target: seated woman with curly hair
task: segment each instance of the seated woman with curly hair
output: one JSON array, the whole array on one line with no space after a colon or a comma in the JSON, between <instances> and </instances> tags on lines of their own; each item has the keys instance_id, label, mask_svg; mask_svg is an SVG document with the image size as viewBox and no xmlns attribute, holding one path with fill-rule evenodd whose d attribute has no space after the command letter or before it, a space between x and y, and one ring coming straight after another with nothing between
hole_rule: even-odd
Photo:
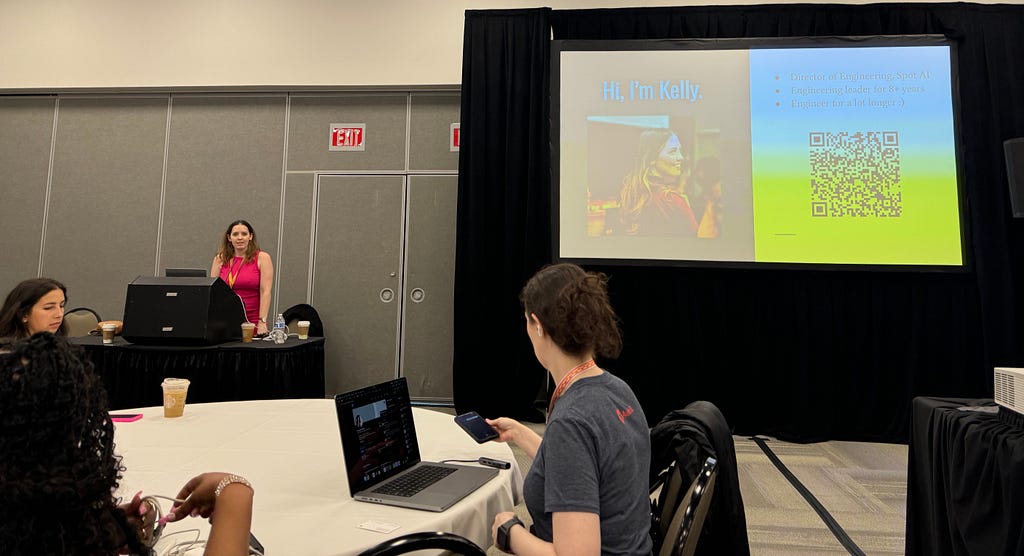
<instances>
[{"instance_id":1,"label":"seated woman with curly hair","mask_svg":"<svg viewBox=\"0 0 1024 556\"><path fill-rule=\"evenodd\" d=\"M118 506L114 494L125 470L114 450L114 429L108 411L105 388L80 349L45 331L23 340L0 341L0 529L0 553L6 556L37 555L79 555L150 554L156 512L137 494L131 502ZM208 473L192 479L181 492L189 498L168 517L173 521L194 511L208 517L216 506L218 518L207 543L206 554L247 554L253 492L247 483L234 482L224 485L226 474Z\"/></svg>"}]
</instances>

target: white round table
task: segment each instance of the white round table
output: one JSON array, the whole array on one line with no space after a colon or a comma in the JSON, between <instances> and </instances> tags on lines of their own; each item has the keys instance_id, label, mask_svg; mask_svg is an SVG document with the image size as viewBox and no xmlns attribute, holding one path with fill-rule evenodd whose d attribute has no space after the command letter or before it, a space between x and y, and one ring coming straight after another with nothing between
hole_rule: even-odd
<instances>
[{"instance_id":1,"label":"white round table","mask_svg":"<svg viewBox=\"0 0 1024 556\"><path fill-rule=\"evenodd\" d=\"M438 513L359 502L350 497L333 399L291 399L195 404L187 404L183 418L164 418L162 407L115 411L119 413L143 413L142 420L115 424L116 449L126 468L118 494L127 500L137 491L174 497L183 484L194 475L209 471L233 472L250 479L255 489L252 531L270 556L297 555L354 555L391 537L419 531L446 531L462 535L486 549L491 543L490 528L495 513L511 510L521 499L522 475L508 445L495 443L478 444L455 424L451 415L422 408L412 409L422 459L435 462L444 459L473 459L483 456L509 461L512 466L446 511ZM208 536L209 524L201 518L189 518L167 526L158 549L187 537L170 533L198 528L201 540ZM398 525L398 530L385 534L357 527L369 521ZM172 503L160 500L165 512Z\"/></svg>"}]
</instances>

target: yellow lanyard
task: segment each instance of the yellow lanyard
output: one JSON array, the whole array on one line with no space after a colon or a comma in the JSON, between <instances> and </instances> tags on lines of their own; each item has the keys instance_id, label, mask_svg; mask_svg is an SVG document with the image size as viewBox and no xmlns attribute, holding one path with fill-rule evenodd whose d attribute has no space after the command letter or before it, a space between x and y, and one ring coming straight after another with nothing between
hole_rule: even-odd
<instances>
[{"instance_id":1,"label":"yellow lanyard","mask_svg":"<svg viewBox=\"0 0 1024 556\"><path fill-rule=\"evenodd\" d=\"M233 263L229 268L228 278L228 282L229 286L233 288L235 282L244 260L240 258L239 266L236 270Z\"/></svg>"}]
</instances>

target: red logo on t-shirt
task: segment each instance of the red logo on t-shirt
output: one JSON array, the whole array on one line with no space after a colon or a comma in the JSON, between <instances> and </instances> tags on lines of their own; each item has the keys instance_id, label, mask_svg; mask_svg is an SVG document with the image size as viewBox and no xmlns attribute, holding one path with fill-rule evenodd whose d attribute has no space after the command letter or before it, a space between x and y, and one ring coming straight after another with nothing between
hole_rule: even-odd
<instances>
[{"instance_id":1,"label":"red logo on t-shirt","mask_svg":"<svg viewBox=\"0 0 1024 556\"><path fill-rule=\"evenodd\" d=\"M629 405L625 410L621 410L616 408L615 412L619 420L624 424L626 418L634 413L634 409Z\"/></svg>"}]
</instances>

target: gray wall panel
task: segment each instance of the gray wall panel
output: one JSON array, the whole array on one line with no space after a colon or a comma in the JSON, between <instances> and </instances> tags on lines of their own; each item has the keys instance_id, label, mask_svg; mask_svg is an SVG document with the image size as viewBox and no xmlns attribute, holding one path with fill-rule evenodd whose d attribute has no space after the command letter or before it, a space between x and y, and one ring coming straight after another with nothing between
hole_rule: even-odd
<instances>
[{"instance_id":1,"label":"gray wall panel","mask_svg":"<svg viewBox=\"0 0 1024 556\"><path fill-rule=\"evenodd\" d=\"M281 241L282 245L281 260L277 267L280 307L282 312L295 304L306 303L308 292L308 280L310 269L311 234L313 197L315 175L311 173L289 174L286 181L286 189L284 223Z\"/></svg>"},{"instance_id":2,"label":"gray wall panel","mask_svg":"<svg viewBox=\"0 0 1024 556\"><path fill-rule=\"evenodd\" d=\"M446 176L410 176L408 190L408 220L406 254L406 269L403 335L402 374L407 378L411 397L451 401L453 397L452 372L453 353L455 237L458 176Z\"/></svg>"},{"instance_id":3,"label":"gray wall panel","mask_svg":"<svg viewBox=\"0 0 1024 556\"><path fill-rule=\"evenodd\" d=\"M123 313L126 284L138 274L152 274L154 264L167 109L167 98L128 98L106 99L73 98L60 100L48 221L44 246L43 273L66 283L71 306L84 305L96 309L104 319L120 319Z\"/></svg>"},{"instance_id":4,"label":"gray wall panel","mask_svg":"<svg viewBox=\"0 0 1024 556\"><path fill-rule=\"evenodd\" d=\"M458 152L451 152L449 141L451 124L460 122L460 95L456 93L450 94L426 93L412 93L411 98L409 171L436 170L458 171Z\"/></svg>"},{"instance_id":5,"label":"gray wall panel","mask_svg":"<svg viewBox=\"0 0 1024 556\"><path fill-rule=\"evenodd\" d=\"M385 170L402 171L405 167L405 152L407 95L372 94L347 94L334 96L293 96L291 102L288 170L380 171ZM332 123L366 123L365 151L329 151L329 130Z\"/></svg>"},{"instance_id":6,"label":"gray wall panel","mask_svg":"<svg viewBox=\"0 0 1024 556\"><path fill-rule=\"evenodd\" d=\"M4 253L0 270L0 296L6 296L6 292L23 279L35 277L39 270L40 241L42 230L47 178L52 135L55 98L0 98L0 190L3 200L0 204L0 220L3 224L4 233L0 235L0 253Z\"/></svg>"},{"instance_id":7,"label":"gray wall panel","mask_svg":"<svg viewBox=\"0 0 1024 556\"><path fill-rule=\"evenodd\" d=\"M402 253L404 176L320 176L318 190L317 233L315 247L313 303L324 322L326 338L326 387L328 395L395 378L397 367L398 324L401 310ZM378 294L386 288L394 292L391 302L382 302Z\"/></svg>"},{"instance_id":8,"label":"gray wall panel","mask_svg":"<svg viewBox=\"0 0 1024 556\"><path fill-rule=\"evenodd\" d=\"M228 222L241 217L254 224L261 247L274 258L276 287L272 312L309 300L323 317L327 336L327 391L334 393L406 375L415 398L442 401L451 399L452 285L458 154L448 151L448 129L458 118L458 93L340 93L280 95L276 94L62 95L58 97L0 97L0 182L4 196L0 216L8 226L0 245L5 255L0 287L8 289L21 279L36 275L42 257L42 273L68 283L71 305L93 306L106 318L122 318L126 285L131 279L170 267L208 267ZM365 152L329 152L327 148L329 123L367 123ZM46 191L54 108L58 105L57 140L53 155L52 187L48 208ZM420 303L409 300L415 287L426 294ZM394 291L390 303L379 299L383 289ZM315 171L336 173L318 178Z\"/></svg>"},{"instance_id":9,"label":"gray wall panel","mask_svg":"<svg viewBox=\"0 0 1024 556\"><path fill-rule=\"evenodd\" d=\"M237 219L245 219L253 225L260 248L271 255L276 270L284 150L285 98L281 96L236 96L214 97L175 95L172 106L160 266L160 273L167 267L199 267L208 269L228 224Z\"/></svg>"}]
</instances>

